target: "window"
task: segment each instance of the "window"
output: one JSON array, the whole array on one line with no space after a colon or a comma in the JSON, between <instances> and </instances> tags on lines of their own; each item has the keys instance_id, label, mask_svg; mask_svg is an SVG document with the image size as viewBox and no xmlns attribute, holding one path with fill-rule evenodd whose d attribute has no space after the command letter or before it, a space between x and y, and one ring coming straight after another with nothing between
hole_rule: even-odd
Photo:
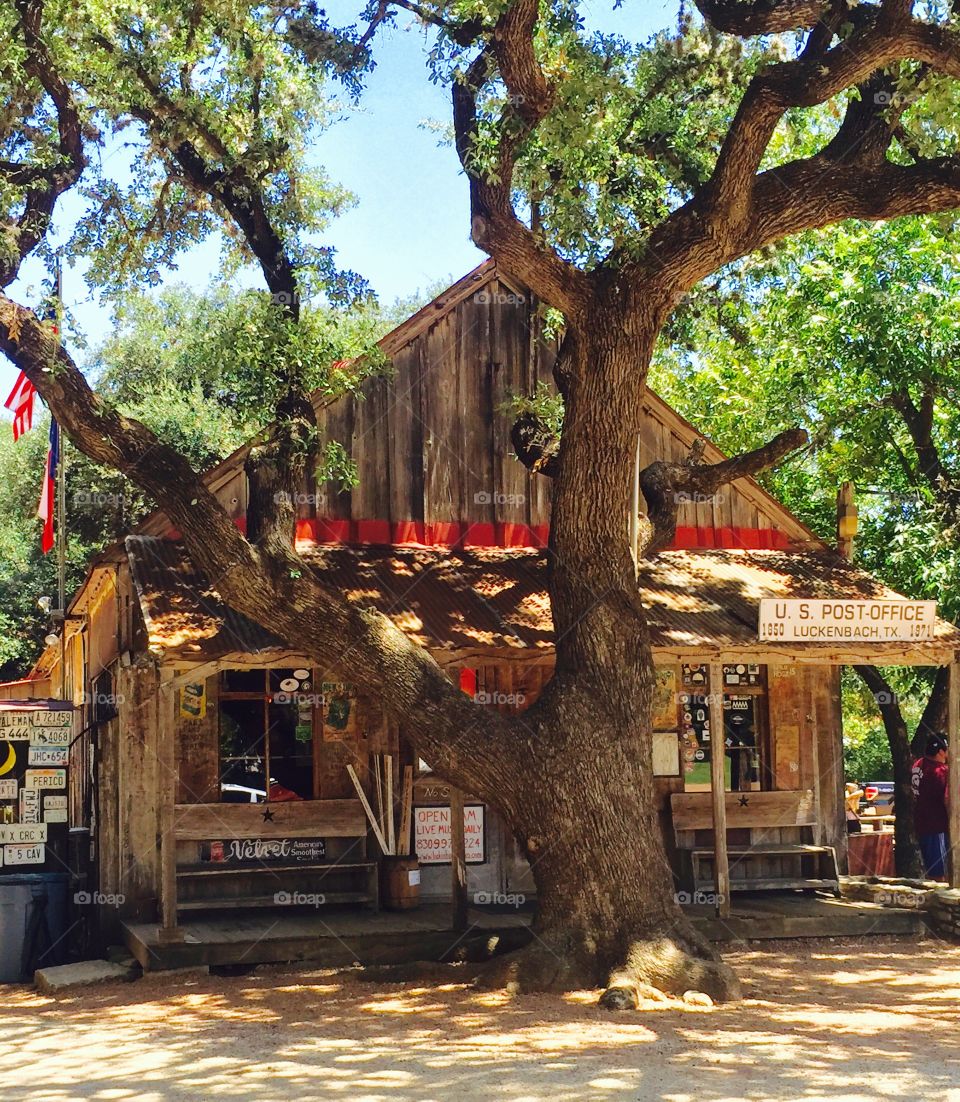
<instances>
[{"instance_id":1,"label":"window","mask_svg":"<svg viewBox=\"0 0 960 1102\"><path fill-rule=\"evenodd\" d=\"M248 803L308 799L316 797L314 747L312 673L303 669L227 670L222 674L219 701L219 749L221 801Z\"/></svg>"},{"instance_id":2,"label":"window","mask_svg":"<svg viewBox=\"0 0 960 1102\"><path fill-rule=\"evenodd\" d=\"M723 738L725 788L729 791L748 791L761 789L761 759L765 728L766 668L760 665L741 663L722 666L723 685L715 687L710 684L708 664L683 665L681 669L681 754L683 758L684 786L685 791L709 791L711 787L711 759L715 744L709 721L709 695L713 690L722 693L724 722Z\"/></svg>"}]
</instances>

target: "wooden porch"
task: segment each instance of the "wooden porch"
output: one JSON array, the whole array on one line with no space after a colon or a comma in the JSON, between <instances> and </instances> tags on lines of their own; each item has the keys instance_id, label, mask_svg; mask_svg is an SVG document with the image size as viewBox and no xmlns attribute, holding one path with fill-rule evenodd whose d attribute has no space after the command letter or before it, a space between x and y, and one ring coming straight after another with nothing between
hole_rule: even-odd
<instances>
[{"instance_id":1,"label":"wooden porch","mask_svg":"<svg viewBox=\"0 0 960 1102\"><path fill-rule=\"evenodd\" d=\"M442 903L404 912L313 911L300 909L295 913L237 912L181 920L178 930L182 940L166 941L156 923L125 923L121 929L127 947L146 972L201 966L239 966L292 961L307 961L331 967L397 964L421 960L452 961L483 956L491 939L496 937L517 948L529 939L528 928L533 916L528 912L492 913L471 907L466 928L456 932L452 927L450 904Z\"/></svg>"},{"instance_id":2,"label":"wooden porch","mask_svg":"<svg viewBox=\"0 0 960 1102\"><path fill-rule=\"evenodd\" d=\"M356 913L231 913L223 917L187 918L179 925L184 940L163 943L155 923L130 923L123 925L124 942L146 972L201 966L252 966L262 963L304 961L332 967L482 959L488 954L491 939L498 938L503 948L518 948L529 940L533 915L528 909L499 914L471 907L465 931L453 931L449 904L435 904L404 912ZM713 941L905 935L919 936L923 926L918 911L836 898L821 893L791 892L745 894L734 899L729 917L718 918L712 905L693 904L686 908L697 926Z\"/></svg>"}]
</instances>

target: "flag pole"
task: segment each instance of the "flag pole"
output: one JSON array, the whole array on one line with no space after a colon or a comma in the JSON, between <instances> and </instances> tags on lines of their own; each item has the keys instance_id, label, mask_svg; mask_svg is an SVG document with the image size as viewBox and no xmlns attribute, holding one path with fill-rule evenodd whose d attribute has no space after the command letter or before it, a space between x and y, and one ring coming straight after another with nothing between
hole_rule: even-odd
<instances>
[{"instance_id":1,"label":"flag pole","mask_svg":"<svg viewBox=\"0 0 960 1102\"><path fill-rule=\"evenodd\" d=\"M57 470L56 505L57 529L56 534L58 569L58 606L63 617L60 636L60 699L66 699L66 561L67 539L66 516L66 464L65 441L62 429L58 425L58 438L59 460ZM54 294L55 338L53 351L54 367L57 355L62 344L63 306L62 281L62 264L59 251L55 254L54 267Z\"/></svg>"}]
</instances>

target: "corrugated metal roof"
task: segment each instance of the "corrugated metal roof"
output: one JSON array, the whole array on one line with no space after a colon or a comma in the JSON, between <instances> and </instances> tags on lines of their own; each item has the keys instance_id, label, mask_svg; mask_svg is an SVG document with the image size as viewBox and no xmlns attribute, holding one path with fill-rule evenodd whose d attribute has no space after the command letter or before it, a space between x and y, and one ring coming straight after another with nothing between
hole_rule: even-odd
<instances>
[{"instance_id":1,"label":"corrugated metal roof","mask_svg":"<svg viewBox=\"0 0 960 1102\"><path fill-rule=\"evenodd\" d=\"M214 586L195 568L181 543L151 536L131 535L124 539L133 578L146 626L151 650L214 657L234 652L255 654L283 647L283 641L223 603Z\"/></svg>"},{"instance_id":2,"label":"corrugated metal roof","mask_svg":"<svg viewBox=\"0 0 960 1102\"><path fill-rule=\"evenodd\" d=\"M757 641L759 601L764 598L805 599L897 600L904 597L832 551L785 552L772 550L699 549L694 551L666 551L641 566L640 582L645 605L649 606L653 645L665 648L727 645L746 646ZM942 619L936 626L936 643L960 647L960 632Z\"/></svg>"},{"instance_id":3,"label":"corrugated metal roof","mask_svg":"<svg viewBox=\"0 0 960 1102\"><path fill-rule=\"evenodd\" d=\"M430 649L551 647L552 624L545 587L545 558L537 552L491 550L444 552L433 549L329 546L305 552L303 557L331 589L340 593L346 600L377 608L413 639ZM150 536L129 536L126 543L152 649L213 658L234 652L257 653L297 646L295 641L285 642L223 604L215 588L193 566L181 543Z\"/></svg>"},{"instance_id":4,"label":"corrugated metal roof","mask_svg":"<svg viewBox=\"0 0 960 1102\"><path fill-rule=\"evenodd\" d=\"M378 608L415 641L433 650L552 648L553 638L545 553L534 549L444 550L429 548L350 547L330 545L309 550L303 556L325 584L349 601ZM761 598L903 599L900 595L830 551L787 552L764 550L701 549L664 552L641 565L640 586L649 614L652 646L663 650L757 647L758 604ZM153 650L214 659L235 652L253 653L296 648L296 640L284 641L224 605L215 589L193 567L181 543L147 536L131 536L125 541ZM960 632L942 620L937 625L936 646L960 646ZM873 644L879 655L896 645ZM787 648L801 651L811 645L800 643ZM767 650L783 646L764 643Z\"/></svg>"}]
</instances>

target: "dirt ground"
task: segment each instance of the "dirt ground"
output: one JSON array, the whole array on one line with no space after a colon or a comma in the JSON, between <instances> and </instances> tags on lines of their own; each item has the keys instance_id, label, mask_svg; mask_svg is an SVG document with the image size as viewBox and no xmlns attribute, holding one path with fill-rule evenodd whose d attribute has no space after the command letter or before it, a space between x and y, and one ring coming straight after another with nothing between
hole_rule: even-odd
<instances>
[{"instance_id":1,"label":"dirt ground","mask_svg":"<svg viewBox=\"0 0 960 1102\"><path fill-rule=\"evenodd\" d=\"M881 1098L960 1102L960 947L908 940L765 943L727 956L743 978L746 1000L733 1007L696 1007L650 1002L636 1012L613 1014L594 1007L595 992L561 997L508 997L504 992L480 993L458 983L372 985L347 974L274 967L243 978L185 974L89 989L75 997L48 998L24 987L0 988L3 1027L0 1096L4 1102L72 1102L77 1099L196 1102L242 1099L269 1102L339 1099L361 1102L471 1102L493 1098L524 1102L583 1100L786 1100L860 1102Z\"/></svg>"}]
</instances>

